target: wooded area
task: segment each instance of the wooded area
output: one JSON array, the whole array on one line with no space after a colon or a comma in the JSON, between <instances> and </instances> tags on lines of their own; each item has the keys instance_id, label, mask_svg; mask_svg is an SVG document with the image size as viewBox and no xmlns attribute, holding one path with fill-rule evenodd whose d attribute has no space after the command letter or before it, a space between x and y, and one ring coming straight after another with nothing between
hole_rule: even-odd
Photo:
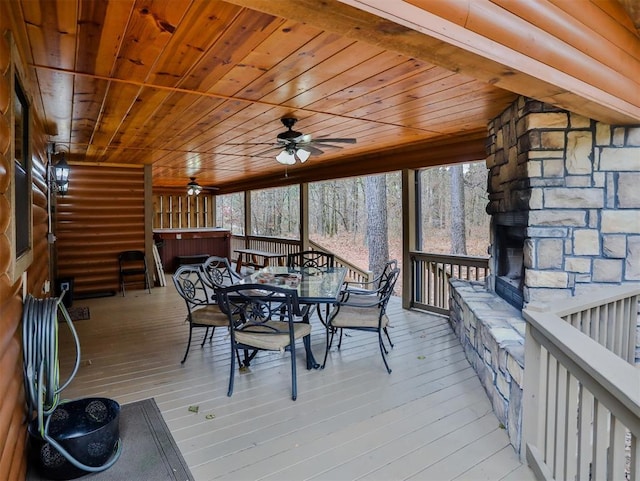
<instances>
[{"instance_id":1,"label":"wooded area","mask_svg":"<svg viewBox=\"0 0 640 481\"><path fill-rule=\"evenodd\" d=\"M487 171L484 162L423 169L419 175L421 223L420 228L421 250L436 253L466 253L470 255L486 255L489 238L489 217L486 213L487 197L486 191ZM366 189L367 177L355 177L309 184L310 238L314 241L364 269L370 269L369 252L367 237L369 216L367 206L377 213L384 213L377 201L366 203L372 194ZM251 215L252 235L297 238L299 234L299 186L260 190L251 192ZM388 238L388 257L401 259L402 229L401 181L400 172L368 177L378 179L386 196L381 205L386 205L386 230ZM243 235L244 203L242 193L217 196L217 225L230 229L235 234ZM370 192L379 192L376 188Z\"/></svg>"}]
</instances>

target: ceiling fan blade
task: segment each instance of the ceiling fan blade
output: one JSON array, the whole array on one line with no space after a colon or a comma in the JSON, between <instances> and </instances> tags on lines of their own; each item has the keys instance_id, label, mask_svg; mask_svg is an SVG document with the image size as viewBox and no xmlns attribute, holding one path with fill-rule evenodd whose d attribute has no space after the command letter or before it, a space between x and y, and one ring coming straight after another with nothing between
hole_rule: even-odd
<instances>
[{"instance_id":1,"label":"ceiling fan blade","mask_svg":"<svg viewBox=\"0 0 640 481\"><path fill-rule=\"evenodd\" d=\"M343 149L343 147L338 145L327 144L319 142L313 142L312 146L313 145L317 147L328 148L339 149Z\"/></svg>"},{"instance_id":2,"label":"ceiling fan blade","mask_svg":"<svg viewBox=\"0 0 640 481\"><path fill-rule=\"evenodd\" d=\"M344 143L355 144L357 139L353 138L326 138L322 137L314 140L314 142L319 143Z\"/></svg>"},{"instance_id":3,"label":"ceiling fan blade","mask_svg":"<svg viewBox=\"0 0 640 481\"><path fill-rule=\"evenodd\" d=\"M320 155L324 153L324 151L320 149L315 146L310 144L307 144L303 146L304 150L306 150L315 155Z\"/></svg>"},{"instance_id":4,"label":"ceiling fan blade","mask_svg":"<svg viewBox=\"0 0 640 481\"><path fill-rule=\"evenodd\" d=\"M276 145L278 146L273 146L268 149L261 151L253 155L260 157L258 156L261 156L270 153L277 150L282 150L282 145Z\"/></svg>"},{"instance_id":5,"label":"ceiling fan blade","mask_svg":"<svg viewBox=\"0 0 640 481\"><path fill-rule=\"evenodd\" d=\"M225 143L220 145L229 146L244 146L263 145L272 145L274 146L279 145L272 142L248 142L244 143Z\"/></svg>"}]
</instances>

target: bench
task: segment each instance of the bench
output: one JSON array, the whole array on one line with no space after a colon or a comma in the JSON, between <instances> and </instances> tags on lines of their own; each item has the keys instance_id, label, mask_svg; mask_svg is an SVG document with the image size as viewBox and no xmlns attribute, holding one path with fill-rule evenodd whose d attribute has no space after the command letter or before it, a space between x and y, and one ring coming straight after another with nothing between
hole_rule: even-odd
<instances>
[{"instance_id":1,"label":"bench","mask_svg":"<svg viewBox=\"0 0 640 481\"><path fill-rule=\"evenodd\" d=\"M201 254L199 255L181 255L176 257L177 261L177 266L187 265L200 264L204 263L208 259L209 255L207 254Z\"/></svg>"}]
</instances>

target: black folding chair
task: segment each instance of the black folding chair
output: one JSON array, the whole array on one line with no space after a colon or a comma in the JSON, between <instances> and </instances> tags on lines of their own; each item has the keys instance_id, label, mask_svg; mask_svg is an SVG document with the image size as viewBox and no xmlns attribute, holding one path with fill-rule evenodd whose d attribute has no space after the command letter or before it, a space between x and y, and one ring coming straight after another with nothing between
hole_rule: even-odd
<instances>
[{"instance_id":1,"label":"black folding chair","mask_svg":"<svg viewBox=\"0 0 640 481\"><path fill-rule=\"evenodd\" d=\"M135 280L129 283L141 283L140 278L142 276L145 288L151 293L150 287L151 285L145 254L141 251L137 250L121 251L118 256L119 268L119 278L122 295L125 296L125 286L127 283L127 279L133 277Z\"/></svg>"}]
</instances>

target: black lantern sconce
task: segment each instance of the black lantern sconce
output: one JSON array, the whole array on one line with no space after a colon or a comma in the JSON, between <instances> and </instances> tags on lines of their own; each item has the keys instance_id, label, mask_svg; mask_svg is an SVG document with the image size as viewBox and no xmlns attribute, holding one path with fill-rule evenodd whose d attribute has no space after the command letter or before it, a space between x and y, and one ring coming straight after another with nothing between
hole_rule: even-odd
<instances>
[{"instance_id":1,"label":"black lantern sconce","mask_svg":"<svg viewBox=\"0 0 640 481\"><path fill-rule=\"evenodd\" d=\"M55 180L55 184L57 188L57 192L62 195L66 194L68 192L69 182L69 166L65 159L63 155L60 161L57 162L53 167L54 176Z\"/></svg>"},{"instance_id":2,"label":"black lantern sconce","mask_svg":"<svg viewBox=\"0 0 640 481\"><path fill-rule=\"evenodd\" d=\"M68 192L70 168L65 158L65 153L63 152L55 153L55 144L50 144L49 160L50 172L49 178L50 178L49 186L50 190L64 196Z\"/></svg>"}]
</instances>

